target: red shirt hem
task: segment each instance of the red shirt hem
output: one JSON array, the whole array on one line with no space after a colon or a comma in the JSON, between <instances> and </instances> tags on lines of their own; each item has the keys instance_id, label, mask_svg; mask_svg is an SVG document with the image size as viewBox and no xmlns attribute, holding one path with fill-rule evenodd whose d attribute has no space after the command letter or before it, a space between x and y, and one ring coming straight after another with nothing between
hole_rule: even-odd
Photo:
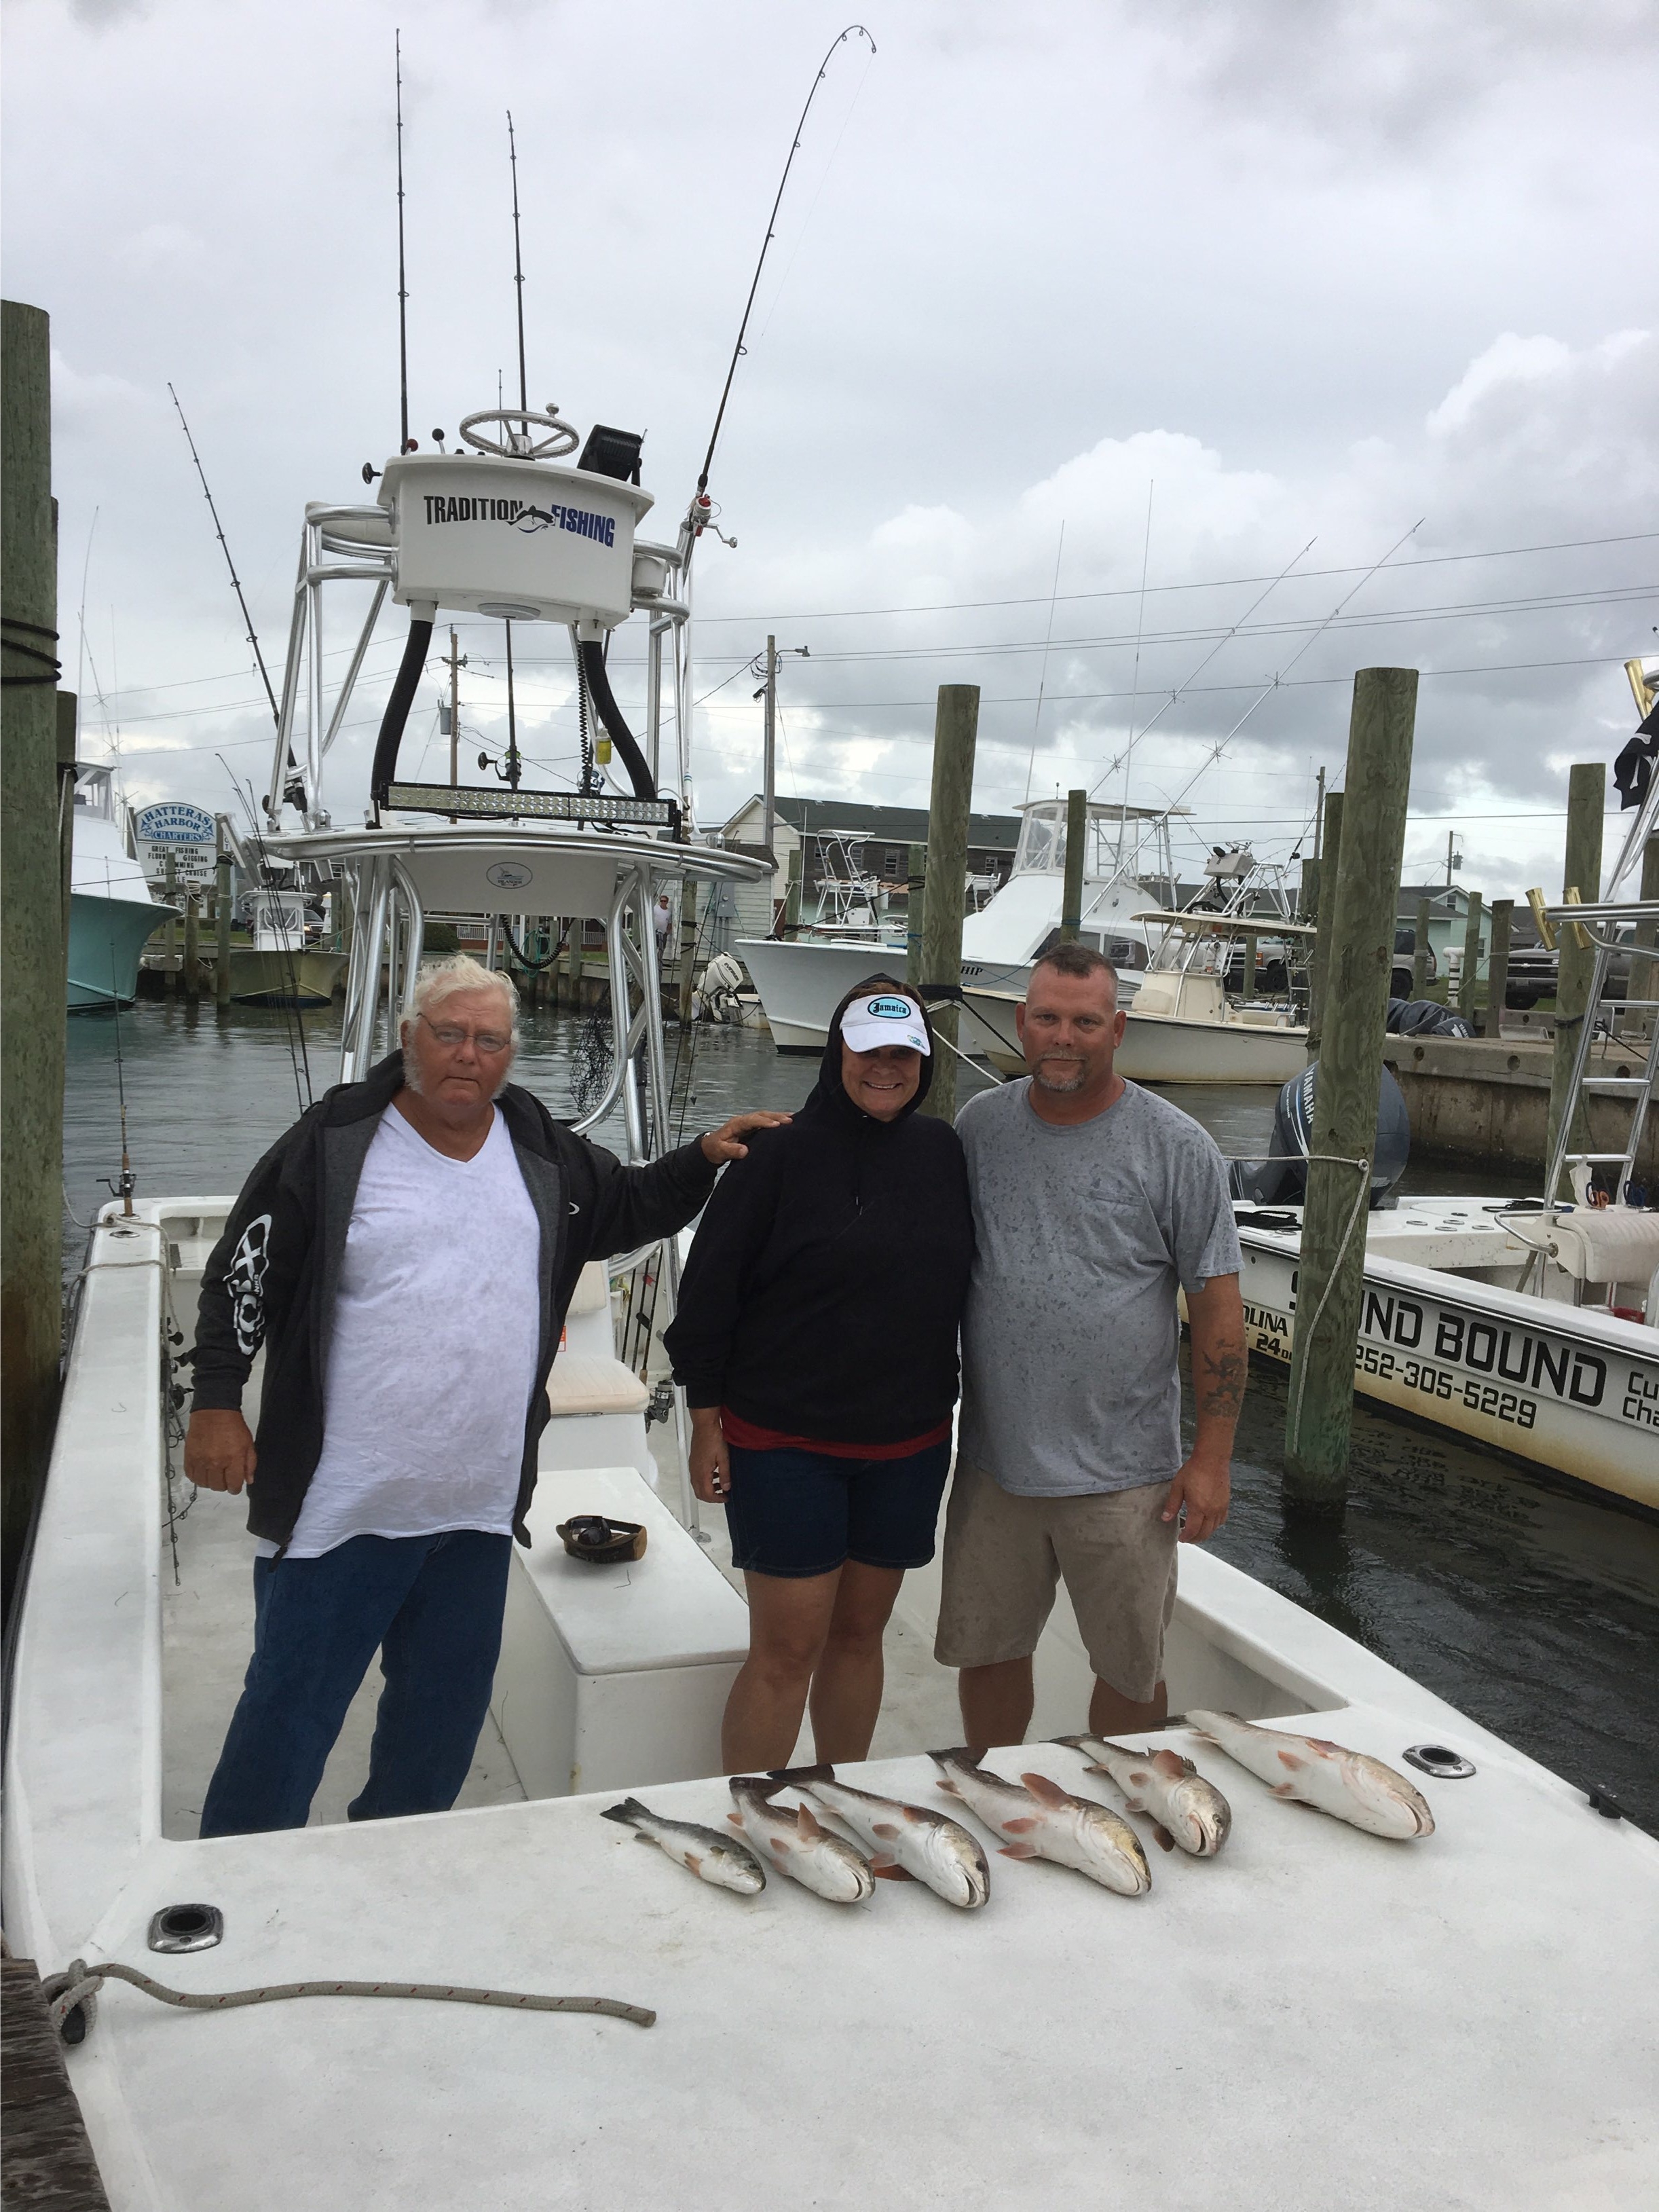
<instances>
[{"instance_id":1,"label":"red shirt hem","mask_svg":"<svg viewBox=\"0 0 1659 2212\"><path fill-rule=\"evenodd\" d=\"M724 1406L720 1409L721 1431L728 1442L742 1449L757 1450L796 1449L833 1457L879 1462L902 1459L948 1440L952 1429L949 1417L927 1431L899 1443L863 1443L833 1442L779 1431L747 1421Z\"/></svg>"}]
</instances>

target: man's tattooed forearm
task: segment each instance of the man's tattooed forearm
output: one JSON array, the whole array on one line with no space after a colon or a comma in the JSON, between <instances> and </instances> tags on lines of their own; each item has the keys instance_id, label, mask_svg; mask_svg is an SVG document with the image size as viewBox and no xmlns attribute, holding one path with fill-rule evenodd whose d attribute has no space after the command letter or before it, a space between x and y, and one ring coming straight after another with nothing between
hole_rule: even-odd
<instances>
[{"instance_id":1,"label":"man's tattooed forearm","mask_svg":"<svg viewBox=\"0 0 1659 2212\"><path fill-rule=\"evenodd\" d=\"M1206 1350L1202 1354L1203 1374L1197 1392L1199 1409L1208 1416L1235 1421L1242 1407L1248 1367L1248 1354L1243 1347L1229 1347L1214 1353Z\"/></svg>"}]
</instances>

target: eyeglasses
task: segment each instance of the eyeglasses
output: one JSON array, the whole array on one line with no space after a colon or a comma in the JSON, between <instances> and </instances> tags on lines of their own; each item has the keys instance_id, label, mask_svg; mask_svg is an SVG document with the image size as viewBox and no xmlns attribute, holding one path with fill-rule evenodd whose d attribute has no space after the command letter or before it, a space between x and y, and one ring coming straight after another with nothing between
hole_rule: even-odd
<instances>
[{"instance_id":1,"label":"eyeglasses","mask_svg":"<svg viewBox=\"0 0 1659 2212\"><path fill-rule=\"evenodd\" d=\"M487 1055L494 1055L507 1051L513 1043L512 1035L492 1031L471 1031L453 1024L434 1024L422 1013L417 1018L424 1022L439 1044L447 1049L457 1049L470 1040L479 1052Z\"/></svg>"}]
</instances>

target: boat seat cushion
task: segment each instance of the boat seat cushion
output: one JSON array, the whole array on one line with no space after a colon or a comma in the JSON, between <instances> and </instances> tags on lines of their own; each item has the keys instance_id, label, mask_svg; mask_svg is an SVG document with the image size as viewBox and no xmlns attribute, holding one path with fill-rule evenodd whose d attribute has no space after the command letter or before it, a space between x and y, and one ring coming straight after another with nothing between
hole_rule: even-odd
<instances>
[{"instance_id":1,"label":"boat seat cushion","mask_svg":"<svg viewBox=\"0 0 1659 2212\"><path fill-rule=\"evenodd\" d=\"M1618 1206L1603 1208L1582 1207L1551 1224L1548 1237L1559 1266L1573 1279L1598 1283L1639 1280L1648 1279L1659 1266L1659 1213Z\"/></svg>"},{"instance_id":2,"label":"boat seat cushion","mask_svg":"<svg viewBox=\"0 0 1659 2212\"><path fill-rule=\"evenodd\" d=\"M546 1389L553 1416L635 1413L642 1410L649 1402L649 1393L643 1382L622 1362L603 1355L566 1349L561 1352L552 1365Z\"/></svg>"},{"instance_id":3,"label":"boat seat cushion","mask_svg":"<svg viewBox=\"0 0 1659 2212\"><path fill-rule=\"evenodd\" d=\"M591 1261L583 1266L568 1310L568 1316L578 1316L608 1309L610 1297L609 1272L602 1263Z\"/></svg>"}]
</instances>

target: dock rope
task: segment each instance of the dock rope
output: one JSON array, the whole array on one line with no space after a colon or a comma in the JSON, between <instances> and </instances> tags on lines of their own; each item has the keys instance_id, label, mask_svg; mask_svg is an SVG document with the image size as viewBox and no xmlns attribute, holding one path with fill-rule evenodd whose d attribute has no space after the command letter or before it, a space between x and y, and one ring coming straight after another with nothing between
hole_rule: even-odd
<instances>
[{"instance_id":1,"label":"dock rope","mask_svg":"<svg viewBox=\"0 0 1659 2212\"><path fill-rule=\"evenodd\" d=\"M65 2021L79 2007L90 2004L104 1979L120 1980L169 2005L193 2010L216 2012L292 1998L345 1996L444 2001L519 2010L596 2014L622 2019L647 2028L656 2022L655 2010L605 1997L550 1996L458 1985L382 1981L303 1981L228 1991L193 1993L171 1989L132 1967L114 1961L91 1966L78 1958L64 1972L46 1978L41 1984L53 2029L62 2034Z\"/></svg>"},{"instance_id":2,"label":"dock rope","mask_svg":"<svg viewBox=\"0 0 1659 2212\"><path fill-rule=\"evenodd\" d=\"M1327 1282L1308 1330L1307 1345L1310 1348L1340 1274L1343 1261L1355 1228L1365 1211L1370 1193L1372 1163L1369 1158L1357 1158L1343 1156L1306 1154L1308 1163L1349 1166L1359 1170L1359 1187L1336 1252ZM1306 1356L1296 1371L1296 1387L1289 1409L1285 1438L1285 1450L1293 1451L1298 1444L1301 1413L1307 1376Z\"/></svg>"}]
</instances>

